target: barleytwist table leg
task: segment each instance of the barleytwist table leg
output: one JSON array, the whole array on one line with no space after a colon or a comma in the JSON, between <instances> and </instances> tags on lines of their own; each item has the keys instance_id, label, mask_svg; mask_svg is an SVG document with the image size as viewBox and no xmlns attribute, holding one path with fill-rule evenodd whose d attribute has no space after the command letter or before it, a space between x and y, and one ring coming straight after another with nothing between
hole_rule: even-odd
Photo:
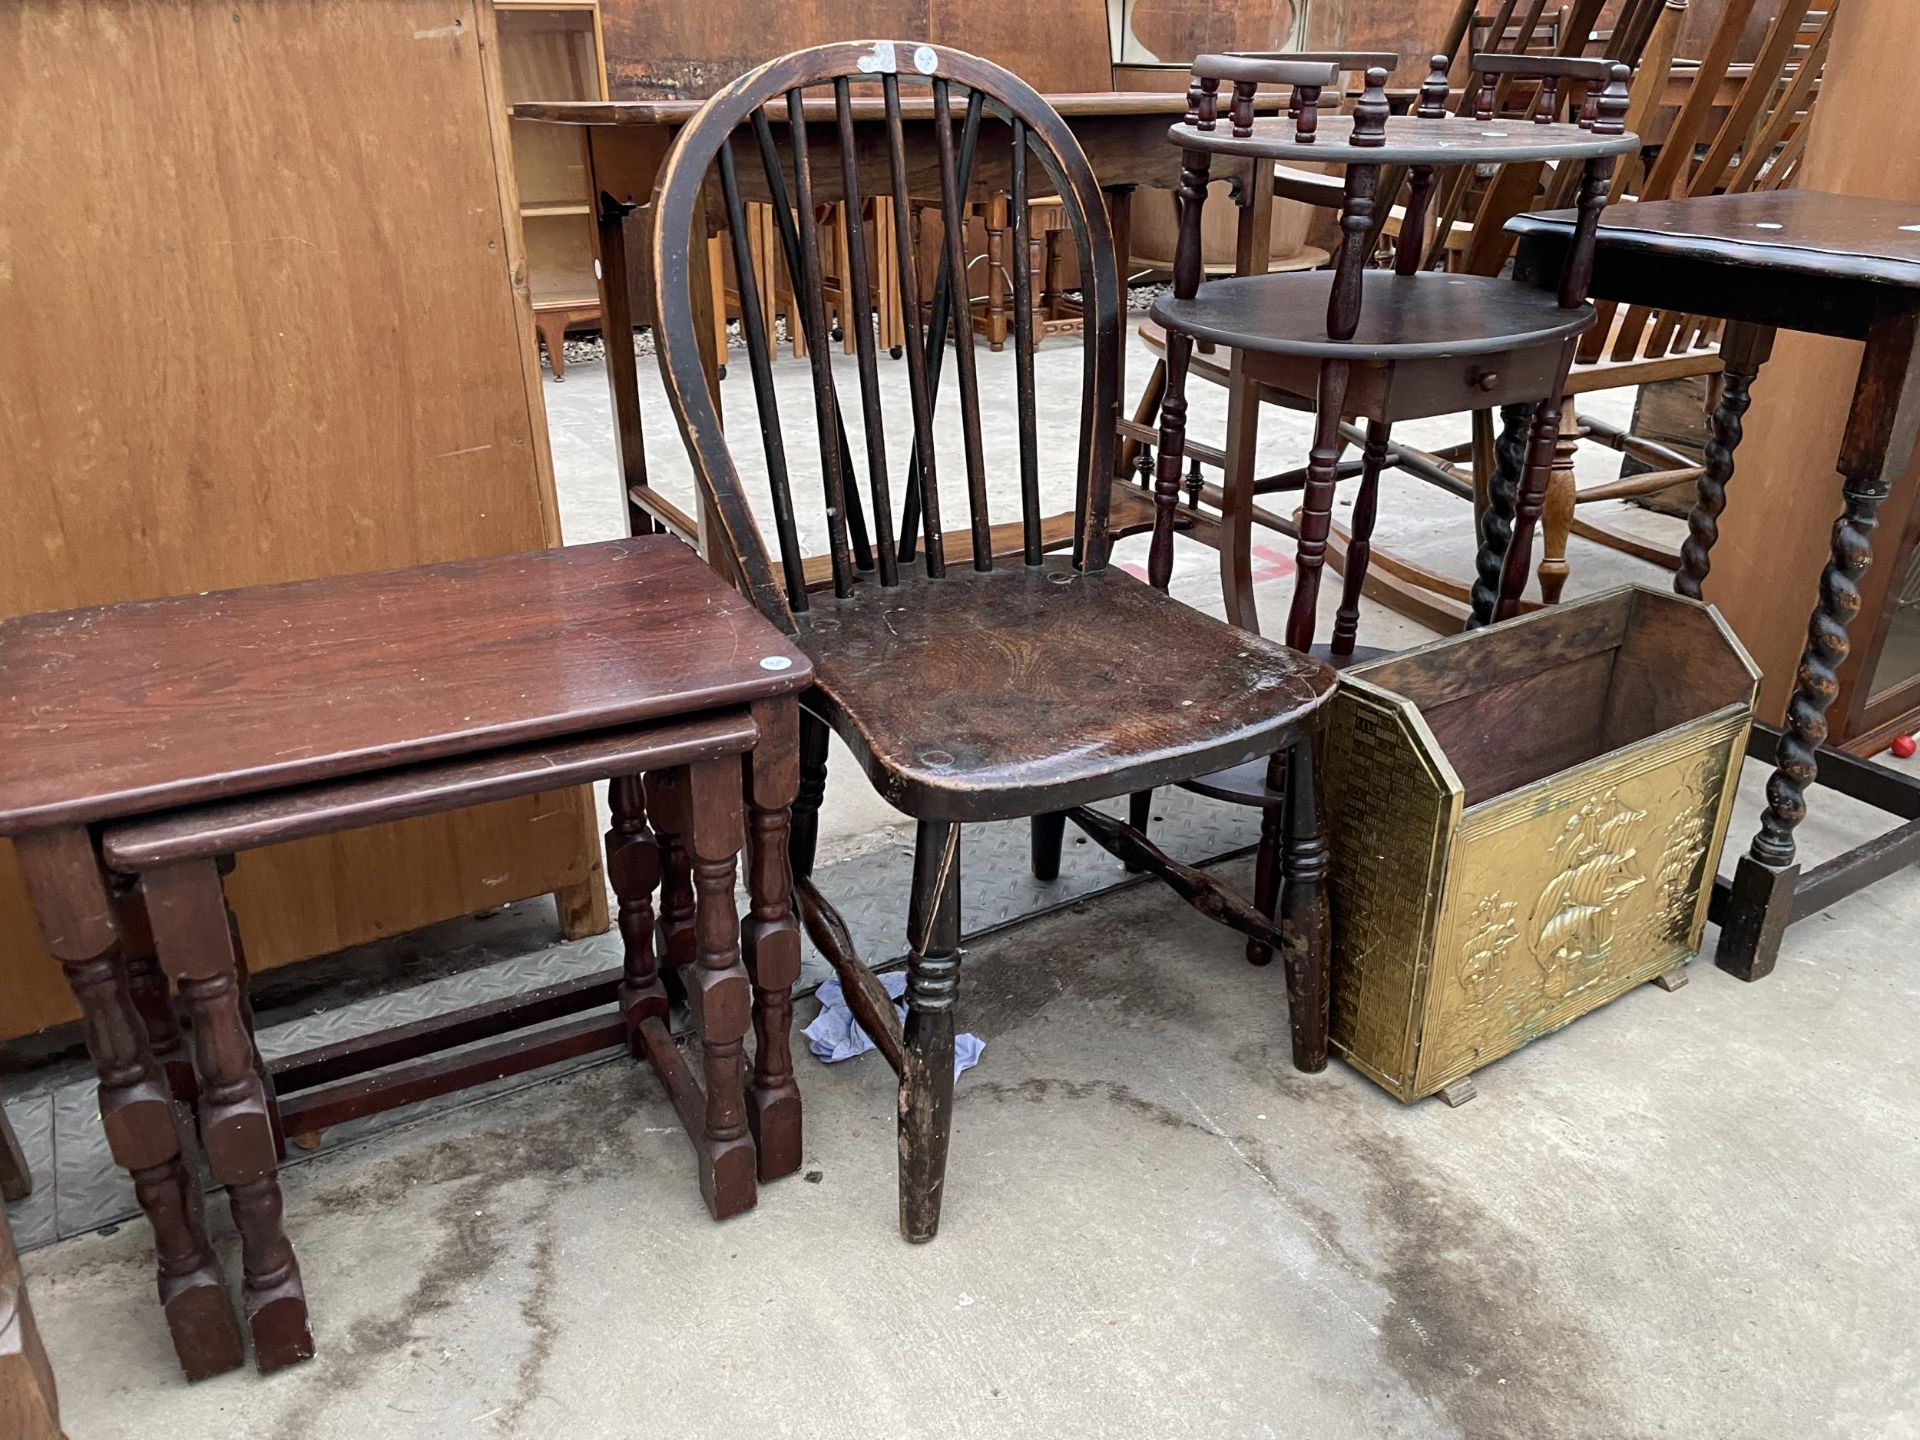
<instances>
[{"instance_id":1,"label":"barleytwist table leg","mask_svg":"<svg viewBox=\"0 0 1920 1440\"><path fill-rule=\"evenodd\" d=\"M1819 604L1812 615L1758 832L1737 867L1724 917L1716 964L1741 978L1753 981L1771 972L1788 923L1799 874L1795 830L1807 814L1806 790L1817 778L1819 748L1828 736L1827 712L1839 690L1838 673L1851 652L1848 629L1861 607L1859 581L1871 562L1871 539L1880 506L1891 489L1886 473L1889 457L1904 465L1920 432L1920 367L1913 363L1920 334L1920 314L1890 309L1874 321L1849 416L1839 467L1843 478L1844 509L1831 534L1831 558L1822 572Z\"/></svg>"},{"instance_id":2,"label":"barleytwist table leg","mask_svg":"<svg viewBox=\"0 0 1920 1440\"><path fill-rule=\"evenodd\" d=\"M1521 475L1525 465L1533 408L1528 404L1500 406L1501 427L1494 444L1494 469L1488 481L1488 503L1480 521L1479 548L1476 560L1476 579L1471 591L1472 609L1467 628L1477 628L1490 623L1495 610L1506 555L1512 536Z\"/></svg>"},{"instance_id":3,"label":"barleytwist table leg","mask_svg":"<svg viewBox=\"0 0 1920 1440\"><path fill-rule=\"evenodd\" d=\"M1743 437L1743 418L1751 402L1751 386L1770 349L1773 331L1762 328L1729 324L1722 338L1723 374L1719 399L1710 415L1708 439L1695 504L1688 517L1688 538L1682 543L1680 567L1675 576L1675 592L1698 600L1710 568L1710 553L1718 538L1718 520L1726 506L1726 488L1734 473L1734 454Z\"/></svg>"},{"instance_id":4,"label":"barleytwist table leg","mask_svg":"<svg viewBox=\"0 0 1920 1440\"><path fill-rule=\"evenodd\" d=\"M748 1117L756 1145L759 1179L763 1182L797 1171L802 1159L802 1106L790 1056L791 993L801 968L800 928L794 909L789 862L788 808L798 788L797 705L789 697L754 707L761 738L744 761L751 847L749 864L750 918L743 930L745 963L753 986L754 1059Z\"/></svg>"},{"instance_id":5,"label":"barleytwist table leg","mask_svg":"<svg viewBox=\"0 0 1920 1440\"><path fill-rule=\"evenodd\" d=\"M88 833L79 828L16 836L15 846L47 947L59 962L83 1012L85 1041L99 1078L99 1108L114 1161L132 1175L136 1196L154 1231L160 1298L179 1361L188 1380L200 1380L243 1364L244 1342L219 1263L209 1243L198 1180L185 1162L194 1152L185 1110L176 1103L146 1043L145 1026L133 999L121 959L113 902Z\"/></svg>"}]
</instances>

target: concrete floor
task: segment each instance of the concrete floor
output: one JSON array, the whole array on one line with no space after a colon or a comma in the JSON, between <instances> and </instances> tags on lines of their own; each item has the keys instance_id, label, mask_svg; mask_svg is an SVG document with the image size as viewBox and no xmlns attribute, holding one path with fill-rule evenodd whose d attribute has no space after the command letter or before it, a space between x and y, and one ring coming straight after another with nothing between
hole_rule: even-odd
<instances>
[{"instance_id":1,"label":"concrete floor","mask_svg":"<svg viewBox=\"0 0 1920 1440\"><path fill-rule=\"evenodd\" d=\"M1311 1078L1287 1066L1282 976L1245 966L1238 943L1155 885L1095 901L976 945L966 962L959 1021L988 1041L983 1065L960 1081L945 1227L935 1244L909 1249L894 1231L893 1084L875 1055L826 1069L795 1047L808 1112L805 1172L768 1189L755 1213L715 1227L698 1205L691 1152L650 1075L616 1063L398 1130L288 1172L286 1221L300 1248L321 1354L312 1364L265 1381L246 1371L192 1388L179 1383L151 1295L150 1238L140 1223L29 1254L29 1278L74 1440L129 1436L936 1436L1715 1437L1920 1437L1920 1205L1914 1201L1920 1133L1920 970L1914 966L1920 875L1909 871L1792 930L1778 974L1750 987L1702 965L1675 995L1648 987L1480 1074L1480 1099L1460 1110L1399 1104L1341 1063ZM618 528L600 367L581 364L548 390L569 540ZM1463 506L1402 480L1390 491L1382 533L1450 557L1471 553ZM841 852L886 842L897 822L843 758L829 784L826 835ZM1808 822L1812 859L1868 833L1858 808L1828 802ZM1186 547L1175 584L1184 597L1218 609L1210 554ZM1575 593L1634 574L1631 562L1577 546ZM1264 613L1277 616L1292 580L1280 544L1262 564ZM1272 414L1265 433L1276 469L1301 455L1299 421ZM649 406L657 471L684 473L663 406ZM1362 637L1407 644L1418 630L1370 608ZM1761 772L1749 765L1732 843L1745 843ZM1195 433L1217 432L1216 395L1199 393Z\"/></svg>"}]
</instances>

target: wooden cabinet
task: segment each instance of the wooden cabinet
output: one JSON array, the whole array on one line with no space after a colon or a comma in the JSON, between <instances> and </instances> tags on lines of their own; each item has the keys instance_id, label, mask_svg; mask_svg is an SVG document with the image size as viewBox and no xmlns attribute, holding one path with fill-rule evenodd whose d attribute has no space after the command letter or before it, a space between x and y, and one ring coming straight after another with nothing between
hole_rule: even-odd
<instances>
[{"instance_id":1,"label":"wooden cabinet","mask_svg":"<svg viewBox=\"0 0 1920 1440\"><path fill-rule=\"evenodd\" d=\"M599 324L599 308L593 267L594 211L580 135L559 127L509 120L513 165L519 192L518 208L526 243L529 286L536 325L556 377L564 373L563 335L569 327ZM595 100L608 98L605 55L597 0L493 0L500 40L500 65L504 105L535 100Z\"/></svg>"},{"instance_id":2,"label":"wooden cabinet","mask_svg":"<svg viewBox=\"0 0 1920 1440\"><path fill-rule=\"evenodd\" d=\"M155 0L16 0L0 9L0 52L11 59L0 97L0 190L8 219L0 233L0 453L7 457L0 539L0 615L509 552L559 543L545 419L511 172L493 13L483 0L253 0L239 7ZM553 890L576 931L606 924L589 796L571 791L245 856L231 889L251 960L262 968ZM9 846L0 843L0 1038L34 1030L77 1015L56 966L42 953Z\"/></svg>"}]
</instances>

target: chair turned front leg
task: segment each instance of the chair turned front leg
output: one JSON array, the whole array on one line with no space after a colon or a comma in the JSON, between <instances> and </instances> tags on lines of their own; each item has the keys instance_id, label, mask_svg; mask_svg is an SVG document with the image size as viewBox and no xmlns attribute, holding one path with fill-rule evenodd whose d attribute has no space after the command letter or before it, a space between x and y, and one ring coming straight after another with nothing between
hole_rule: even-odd
<instances>
[{"instance_id":1,"label":"chair turned front leg","mask_svg":"<svg viewBox=\"0 0 1920 1440\"><path fill-rule=\"evenodd\" d=\"M1058 879L1063 851L1066 816L1062 811L1032 816L1030 822L1030 866L1033 877L1043 882L1051 882Z\"/></svg>"},{"instance_id":2,"label":"chair turned front leg","mask_svg":"<svg viewBox=\"0 0 1920 1440\"><path fill-rule=\"evenodd\" d=\"M743 931L745 961L753 989L754 1062L748 1114L757 1152L759 1181L765 1182L795 1172L802 1161L802 1104L791 1061L791 993L801 974L800 929L794 907L789 856L789 810L798 787L797 705L789 698L755 707L761 738L744 762L751 843L749 868L750 918Z\"/></svg>"},{"instance_id":3,"label":"chair turned front leg","mask_svg":"<svg viewBox=\"0 0 1920 1440\"><path fill-rule=\"evenodd\" d=\"M176 1103L145 1041L144 1026L129 989L107 884L86 831L79 829L18 836L14 843L47 947L59 962L82 1012L86 1045L99 1079L98 1101L104 1131L115 1162L131 1175L137 1199L154 1232L159 1294L178 1361L191 1382L232 1370L245 1362L244 1338L218 1261L209 1242L199 1184L183 1160L194 1153L186 1110Z\"/></svg>"},{"instance_id":4,"label":"chair turned front leg","mask_svg":"<svg viewBox=\"0 0 1920 1440\"><path fill-rule=\"evenodd\" d=\"M791 810L790 851L793 874L802 879L810 877L813 871L818 835L818 816L823 800L827 776L827 758L831 730L824 721L802 709L799 721L799 776L798 789Z\"/></svg>"},{"instance_id":5,"label":"chair turned front leg","mask_svg":"<svg viewBox=\"0 0 1920 1440\"><path fill-rule=\"evenodd\" d=\"M701 1190L715 1219L723 1219L753 1207L756 1195L756 1154L747 1119L744 1053L752 1006L751 984L741 959L739 918L734 902L736 859L742 843L742 771L737 757L693 764L685 772L688 818L685 835L697 898L695 966L687 977L689 999L699 1026L705 1099L704 1125L698 1146Z\"/></svg>"},{"instance_id":6,"label":"chair turned front leg","mask_svg":"<svg viewBox=\"0 0 1920 1440\"><path fill-rule=\"evenodd\" d=\"M900 1224L904 1237L915 1244L931 1240L938 1232L951 1127L954 1080L954 1011L959 979L960 829L955 824L921 821L918 826L909 924L910 958L903 1060L899 1084Z\"/></svg>"},{"instance_id":7,"label":"chair turned front leg","mask_svg":"<svg viewBox=\"0 0 1920 1440\"><path fill-rule=\"evenodd\" d=\"M612 823L605 836L607 872L617 903L617 926L623 947L623 974L618 996L631 1056L643 1060L647 1053L640 1029L645 1020L669 1020L670 1000L660 978L656 953L654 894L662 879L661 844L648 826L643 777L629 774L609 781L609 805Z\"/></svg>"},{"instance_id":8,"label":"chair turned front leg","mask_svg":"<svg viewBox=\"0 0 1920 1440\"><path fill-rule=\"evenodd\" d=\"M1362 455L1362 474L1354 505L1341 599L1330 643L1330 652L1335 664L1351 658L1356 644L1360 605L1371 554L1371 537L1377 521L1379 484L1388 453L1391 430L1390 421L1369 420Z\"/></svg>"},{"instance_id":9,"label":"chair turned front leg","mask_svg":"<svg viewBox=\"0 0 1920 1440\"><path fill-rule=\"evenodd\" d=\"M230 1204L242 1241L246 1311L258 1369L266 1374L310 1358L315 1353L299 1267L281 1224L281 1202L277 1176L278 1156L269 1099L255 1066L253 1042L243 1014L237 966L217 862L209 857L157 867L143 873L141 882L161 964L176 984L192 1018L202 1144L214 1178L229 1189Z\"/></svg>"},{"instance_id":10,"label":"chair turned front leg","mask_svg":"<svg viewBox=\"0 0 1920 1440\"><path fill-rule=\"evenodd\" d=\"M1299 741L1290 749L1286 782L1286 838L1284 844L1285 893L1282 926L1289 940L1286 962L1291 1036L1295 1068L1310 1073L1323 1070L1327 1064L1330 1017L1331 917L1325 882L1329 867L1329 848L1319 811L1312 741Z\"/></svg>"},{"instance_id":11,"label":"chair turned front leg","mask_svg":"<svg viewBox=\"0 0 1920 1440\"><path fill-rule=\"evenodd\" d=\"M1272 919L1277 913L1281 889L1286 818L1284 803L1263 806L1259 840L1256 854L1253 901L1260 914ZM1266 770L1265 787L1271 793L1286 794L1288 754L1284 749L1270 756ZM1248 938L1245 949L1246 959L1251 965L1264 966L1272 961L1272 948L1263 941Z\"/></svg>"}]
</instances>

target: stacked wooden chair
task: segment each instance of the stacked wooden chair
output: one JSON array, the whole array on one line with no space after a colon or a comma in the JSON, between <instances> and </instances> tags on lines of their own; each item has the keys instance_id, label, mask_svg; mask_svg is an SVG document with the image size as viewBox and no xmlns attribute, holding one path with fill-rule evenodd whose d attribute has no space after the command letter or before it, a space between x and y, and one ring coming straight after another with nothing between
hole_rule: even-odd
<instances>
[{"instance_id":1,"label":"stacked wooden chair","mask_svg":"<svg viewBox=\"0 0 1920 1440\"><path fill-rule=\"evenodd\" d=\"M1031 86L969 54L911 42L858 42L808 49L761 66L719 92L687 127L656 188L656 284L662 373L713 524L706 537L712 556L813 659L816 686L806 694L792 855L798 902L810 934L839 974L853 1011L900 1077L900 1225L909 1241L930 1240L938 1228L952 1115L954 1015L960 968L960 829L964 823L1034 817L1036 870L1056 869L1066 818L1121 858L1157 871L1205 912L1285 953L1294 1063L1309 1072L1325 1066L1328 1018L1326 853L1311 782L1310 745L1334 676L1325 665L1191 611L1107 562L1121 297L1111 232L1096 180L1072 133ZM759 416L773 546L766 544L699 353L690 286L705 193L718 192L736 258L746 252L746 204L770 196L797 209L890 194L897 226L908 222L910 171L899 98L905 85L931 85L941 222L941 288L963 303L934 306L925 334L910 337L905 356L911 403L889 446L872 334L858 330L859 405L843 407L827 357L814 349L811 438L780 412L755 296L745 296L745 347ZM904 1027L810 874L830 728L844 738L883 797L918 822L908 929L911 952ZM1092 804L1286 751L1295 756L1284 849L1288 896L1279 926L1206 874L1166 858L1140 833ZM1016 238L1010 257L1017 404L1019 516L997 527L991 517L961 233L962 197L982 189L1005 196ZM1043 450L1034 401L1033 285L1026 228L1032 200L1055 194L1082 260L1084 377L1077 426ZM1051 556L1039 503L1042 465L1071 464L1078 503L1065 555ZM829 542L824 558L803 553L793 500L802 453L817 452ZM879 81L889 117L884 154L855 147L850 87ZM936 363L950 342L960 409L960 454L945 454L935 438ZM819 252L811 230L801 226L787 255L793 288L823 325ZM871 256L851 229L848 281L858 307L871 295ZM902 310L918 315L918 257L900 234ZM837 125L808 131L802 111L809 92L832 100ZM848 516L862 487L872 544L862 554ZM812 153L822 130L838 134L834 153ZM944 525L955 498L964 497L964 524Z\"/></svg>"}]
</instances>

